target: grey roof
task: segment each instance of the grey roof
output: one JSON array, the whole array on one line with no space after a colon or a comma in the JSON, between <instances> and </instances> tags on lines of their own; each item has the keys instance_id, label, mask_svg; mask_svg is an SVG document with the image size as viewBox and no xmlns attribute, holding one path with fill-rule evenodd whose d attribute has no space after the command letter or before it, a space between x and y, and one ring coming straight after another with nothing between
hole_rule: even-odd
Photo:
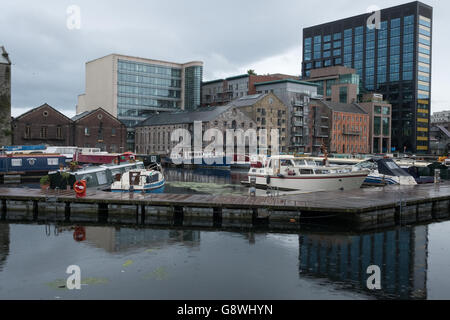
<instances>
[{"instance_id":1,"label":"grey roof","mask_svg":"<svg viewBox=\"0 0 450 320\"><path fill-rule=\"evenodd\" d=\"M254 95L250 95L239 98L229 103L228 106L240 107L251 106L253 105L269 94L256 94Z\"/></svg>"},{"instance_id":2,"label":"grey roof","mask_svg":"<svg viewBox=\"0 0 450 320\"><path fill-rule=\"evenodd\" d=\"M446 138L450 138L450 132L444 127L440 125L436 126L448 137Z\"/></svg>"},{"instance_id":3,"label":"grey roof","mask_svg":"<svg viewBox=\"0 0 450 320\"><path fill-rule=\"evenodd\" d=\"M156 115L154 115L136 125L135 127L150 126L167 125L184 124L188 124L192 123L196 121L208 122L214 120L221 114L233 107L229 105L225 106L206 108L201 108L194 111L184 112L161 113Z\"/></svg>"},{"instance_id":4,"label":"grey roof","mask_svg":"<svg viewBox=\"0 0 450 320\"><path fill-rule=\"evenodd\" d=\"M71 118L71 120L76 121L82 118L95 111L97 110L93 110L91 111L86 111L77 115L75 115L75 116Z\"/></svg>"},{"instance_id":5,"label":"grey roof","mask_svg":"<svg viewBox=\"0 0 450 320\"><path fill-rule=\"evenodd\" d=\"M11 62L10 62L8 54L3 46L0 46L0 63L5 64L11 64Z\"/></svg>"},{"instance_id":6,"label":"grey roof","mask_svg":"<svg viewBox=\"0 0 450 320\"><path fill-rule=\"evenodd\" d=\"M356 103L352 104L339 103L328 101L323 101L321 102L327 106L327 107L336 112L359 113L357 114L369 114L365 111L357 104Z\"/></svg>"}]
</instances>

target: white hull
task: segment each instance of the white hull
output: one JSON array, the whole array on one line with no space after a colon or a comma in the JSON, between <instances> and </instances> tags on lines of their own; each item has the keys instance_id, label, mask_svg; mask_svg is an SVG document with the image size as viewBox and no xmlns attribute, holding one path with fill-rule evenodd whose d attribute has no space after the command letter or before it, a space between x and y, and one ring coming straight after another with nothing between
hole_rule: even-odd
<instances>
[{"instance_id":1,"label":"white hull","mask_svg":"<svg viewBox=\"0 0 450 320\"><path fill-rule=\"evenodd\" d=\"M364 173L342 173L344 174L328 175L306 175L299 177L287 177L269 176L269 184L267 176L259 176L249 175L249 183L251 183L251 178L256 176L256 184L258 187L279 189L285 191L315 192L326 191L349 190L360 189L368 174Z\"/></svg>"}]
</instances>

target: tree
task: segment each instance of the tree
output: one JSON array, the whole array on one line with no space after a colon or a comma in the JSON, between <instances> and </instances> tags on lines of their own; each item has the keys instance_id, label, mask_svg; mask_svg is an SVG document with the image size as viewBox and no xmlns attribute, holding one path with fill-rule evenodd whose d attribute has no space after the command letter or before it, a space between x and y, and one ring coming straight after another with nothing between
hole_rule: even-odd
<instances>
[{"instance_id":1,"label":"tree","mask_svg":"<svg viewBox=\"0 0 450 320\"><path fill-rule=\"evenodd\" d=\"M255 70L251 69L250 69L247 71L248 75L257 75L255 72Z\"/></svg>"}]
</instances>

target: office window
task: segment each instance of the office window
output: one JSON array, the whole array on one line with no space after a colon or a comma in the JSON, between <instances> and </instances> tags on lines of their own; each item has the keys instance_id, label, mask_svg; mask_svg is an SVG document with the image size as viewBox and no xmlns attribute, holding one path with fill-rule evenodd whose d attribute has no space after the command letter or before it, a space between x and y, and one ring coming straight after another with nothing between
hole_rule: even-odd
<instances>
[{"instance_id":1,"label":"office window","mask_svg":"<svg viewBox=\"0 0 450 320\"><path fill-rule=\"evenodd\" d=\"M339 97L340 103L347 103L348 95L348 88L346 87L340 87L339 90Z\"/></svg>"},{"instance_id":2,"label":"office window","mask_svg":"<svg viewBox=\"0 0 450 320\"><path fill-rule=\"evenodd\" d=\"M335 33L333 36L333 40L340 40L342 38L342 34L340 33Z\"/></svg>"}]
</instances>

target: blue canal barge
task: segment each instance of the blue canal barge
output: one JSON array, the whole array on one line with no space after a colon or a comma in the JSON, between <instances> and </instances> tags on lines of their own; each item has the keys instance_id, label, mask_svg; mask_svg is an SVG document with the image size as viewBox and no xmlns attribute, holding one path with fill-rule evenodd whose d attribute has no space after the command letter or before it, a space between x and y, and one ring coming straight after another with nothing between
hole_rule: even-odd
<instances>
[{"instance_id":1,"label":"blue canal barge","mask_svg":"<svg viewBox=\"0 0 450 320\"><path fill-rule=\"evenodd\" d=\"M60 155L40 154L23 154L21 155L0 155L0 175L44 175L51 171L58 170L62 166L66 166L66 157Z\"/></svg>"}]
</instances>

